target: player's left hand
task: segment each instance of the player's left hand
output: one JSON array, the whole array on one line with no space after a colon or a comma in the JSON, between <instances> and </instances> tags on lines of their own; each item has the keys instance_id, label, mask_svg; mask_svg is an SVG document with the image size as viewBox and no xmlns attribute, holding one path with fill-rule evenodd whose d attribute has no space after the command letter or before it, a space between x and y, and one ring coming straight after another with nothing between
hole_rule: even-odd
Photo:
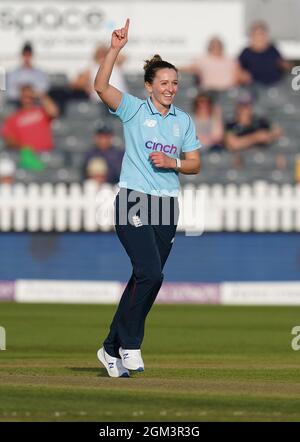
<instances>
[{"instance_id":1,"label":"player's left hand","mask_svg":"<svg viewBox=\"0 0 300 442\"><path fill-rule=\"evenodd\" d=\"M155 167L160 168L173 168L173 170L176 166L176 162L174 158L172 158L161 152L154 152L149 155L149 156L152 163Z\"/></svg>"}]
</instances>

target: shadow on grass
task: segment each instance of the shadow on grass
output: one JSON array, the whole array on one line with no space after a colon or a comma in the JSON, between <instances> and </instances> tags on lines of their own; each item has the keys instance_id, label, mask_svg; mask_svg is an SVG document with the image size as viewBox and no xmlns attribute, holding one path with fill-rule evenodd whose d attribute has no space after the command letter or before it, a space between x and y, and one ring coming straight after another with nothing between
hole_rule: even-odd
<instances>
[{"instance_id":1,"label":"shadow on grass","mask_svg":"<svg viewBox=\"0 0 300 442\"><path fill-rule=\"evenodd\" d=\"M68 369L75 372L86 373L86 374L91 373L91 374L93 373L97 374L98 377L107 377L107 372L105 368L100 368L78 367L68 367Z\"/></svg>"},{"instance_id":2,"label":"shadow on grass","mask_svg":"<svg viewBox=\"0 0 300 442\"><path fill-rule=\"evenodd\" d=\"M81 367L66 367L70 370L77 373L94 374L92 373L96 374L97 377L102 377L106 378L109 377L105 368ZM130 376L132 378L137 377L137 378L141 377L142 374L138 372L131 371Z\"/></svg>"}]
</instances>

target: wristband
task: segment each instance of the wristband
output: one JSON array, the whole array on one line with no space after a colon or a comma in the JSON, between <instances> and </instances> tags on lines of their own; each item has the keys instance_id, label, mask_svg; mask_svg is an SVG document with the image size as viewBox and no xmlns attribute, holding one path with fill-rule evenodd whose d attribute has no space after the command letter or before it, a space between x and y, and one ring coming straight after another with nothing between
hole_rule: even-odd
<instances>
[{"instance_id":1,"label":"wristband","mask_svg":"<svg viewBox=\"0 0 300 442\"><path fill-rule=\"evenodd\" d=\"M178 158L176 158L176 170L180 169L181 167L181 160Z\"/></svg>"}]
</instances>

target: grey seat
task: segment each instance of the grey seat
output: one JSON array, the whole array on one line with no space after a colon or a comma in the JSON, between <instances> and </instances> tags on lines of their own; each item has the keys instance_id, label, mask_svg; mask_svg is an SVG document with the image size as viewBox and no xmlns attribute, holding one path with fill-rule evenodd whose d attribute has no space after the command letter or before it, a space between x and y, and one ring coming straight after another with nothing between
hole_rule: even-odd
<instances>
[{"instance_id":1,"label":"grey seat","mask_svg":"<svg viewBox=\"0 0 300 442\"><path fill-rule=\"evenodd\" d=\"M65 182L69 183L76 182L80 182L82 178L80 170L73 168L70 168L66 169L58 169L56 172L56 181L59 182Z\"/></svg>"},{"instance_id":2,"label":"grey seat","mask_svg":"<svg viewBox=\"0 0 300 442\"><path fill-rule=\"evenodd\" d=\"M85 157L85 153L80 152L76 152L68 155L68 166L71 166L71 168L79 170L82 170L83 165Z\"/></svg>"},{"instance_id":3,"label":"grey seat","mask_svg":"<svg viewBox=\"0 0 300 442\"><path fill-rule=\"evenodd\" d=\"M300 140L296 138L289 136L284 135L286 136L281 137L278 141L274 142L271 147L274 152L287 153L296 153L300 151Z\"/></svg>"},{"instance_id":4,"label":"grey seat","mask_svg":"<svg viewBox=\"0 0 300 442\"><path fill-rule=\"evenodd\" d=\"M180 88L186 89L188 88L197 86L197 79L195 75L191 73L185 72L181 72L180 70L179 75L179 82Z\"/></svg>"},{"instance_id":5,"label":"grey seat","mask_svg":"<svg viewBox=\"0 0 300 442\"><path fill-rule=\"evenodd\" d=\"M127 84L129 93L141 99L143 99L147 97L147 93L145 89L144 82L144 76L141 74L128 74L126 75L125 76L125 80Z\"/></svg>"},{"instance_id":6,"label":"grey seat","mask_svg":"<svg viewBox=\"0 0 300 442\"><path fill-rule=\"evenodd\" d=\"M270 87L257 87L258 100L265 109L270 109L279 108L283 109L285 105L289 103L288 96L284 90L277 85Z\"/></svg>"},{"instance_id":7,"label":"grey seat","mask_svg":"<svg viewBox=\"0 0 300 442\"><path fill-rule=\"evenodd\" d=\"M201 170L206 169L217 170L221 169L224 170L232 166L233 162L233 156L231 153L224 150L225 151L217 152L209 152L209 151L201 153Z\"/></svg>"},{"instance_id":8,"label":"grey seat","mask_svg":"<svg viewBox=\"0 0 300 442\"><path fill-rule=\"evenodd\" d=\"M286 119L278 119L276 122L282 127L285 136L293 138L299 138L300 134L300 126L298 121L290 118Z\"/></svg>"},{"instance_id":9,"label":"grey seat","mask_svg":"<svg viewBox=\"0 0 300 442\"><path fill-rule=\"evenodd\" d=\"M35 182L37 182L37 172L21 169L17 169L15 175L15 181L18 183L29 184Z\"/></svg>"},{"instance_id":10,"label":"grey seat","mask_svg":"<svg viewBox=\"0 0 300 442\"><path fill-rule=\"evenodd\" d=\"M7 148L4 148L1 153L1 158L8 158L17 164L19 159L19 153L18 151Z\"/></svg>"},{"instance_id":11,"label":"grey seat","mask_svg":"<svg viewBox=\"0 0 300 442\"><path fill-rule=\"evenodd\" d=\"M62 152L54 151L52 152L45 152L41 154L41 159L47 168L54 168L54 169L63 167L65 164L65 156Z\"/></svg>"},{"instance_id":12,"label":"grey seat","mask_svg":"<svg viewBox=\"0 0 300 442\"><path fill-rule=\"evenodd\" d=\"M288 169L283 171L277 170L271 171L267 181L273 182L279 184L293 184L295 179L293 171Z\"/></svg>"},{"instance_id":13,"label":"grey seat","mask_svg":"<svg viewBox=\"0 0 300 442\"><path fill-rule=\"evenodd\" d=\"M276 166L276 154L272 153L272 148L266 147L263 151L263 149L258 150L252 149L242 153L242 159L245 168L249 169L250 168L255 170L259 169L261 170L270 169L274 169Z\"/></svg>"},{"instance_id":14,"label":"grey seat","mask_svg":"<svg viewBox=\"0 0 300 442\"><path fill-rule=\"evenodd\" d=\"M2 121L8 116L16 110L17 108L16 104L3 101L5 102L1 103L0 110L0 121Z\"/></svg>"},{"instance_id":15,"label":"grey seat","mask_svg":"<svg viewBox=\"0 0 300 442\"><path fill-rule=\"evenodd\" d=\"M100 103L94 103L87 100L81 100L79 101L72 101L67 104L66 109L66 118L76 120L97 120L102 114L107 112L105 107L103 103L99 102Z\"/></svg>"},{"instance_id":16,"label":"grey seat","mask_svg":"<svg viewBox=\"0 0 300 442\"><path fill-rule=\"evenodd\" d=\"M176 96L175 103L174 102L175 106L176 106L184 111L184 112L191 113L192 109L192 105L191 100L183 96L182 97Z\"/></svg>"},{"instance_id":17,"label":"grey seat","mask_svg":"<svg viewBox=\"0 0 300 442\"><path fill-rule=\"evenodd\" d=\"M82 137L77 136L73 135L69 135L65 137L57 138L55 140L56 146L58 150L62 150L63 151L72 153L73 152L86 152L90 147L90 139L87 139L83 133Z\"/></svg>"},{"instance_id":18,"label":"grey seat","mask_svg":"<svg viewBox=\"0 0 300 442\"><path fill-rule=\"evenodd\" d=\"M49 75L50 85L53 87L62 87L67 85L69 81L67 75L64 73L50 73Z\"/></svg>"},{"instance_id":19,"label":"grey seat","mask_svg":"<svg viewBox=\"0 0 300 442\"><path fill-rule=\"evenodd\" d=\"M126 83L127 81L128 86L132 85L143 86L144 84L144 75L141 73L126 73L124 76Z\"/></svg>"},{"instance_id":20,"label":"grey seat","mask_svg":"<svg viewBox=\"0 0 300 442\"><path fill-rule=\"evenodd\" d=\"M6 147L6 144L3 138L1 136L0 138L0 152L1 152L5 151Z\"/></svg>"},{"instance_id":21,"label":"grey seat","mask_svg":"<svg viewBox=\"0 0 300 442\"><path fill-rule=\"evenodd\" d=\"M233 183L239 185L246 182L252 181L252 175L248 173L246 169L238 169L230 168L232 169L228 169L225 173L225 176L228 184Z\"/></svg>"},{"instance_id":22,"label":"grey seat","mask_svg":"<svg viewBox=\"0 0 300 442\"><path fill-rule=\"evenodd\" d=\"M53 135L59 137L68 135L70 132L70 130L69 121L64 118L56 118L52 123L52 129Z\"/></svg>"},{"instance_id":23,"label":"grey seat","mask_svg":"<svg viewBox=\"0 0 300 442\"><path fill-rule=\"evenodd\" d=\"M81 182L81 174L78 169L68 168L61 168L59 169L47 169L43 171L39 172L25 171L20 171L18 181L26 183L35 182L40 184L45 183L50 183L55 184L61 182L67 183L68 184L74 182Z\"/></svg>"}]
</instances>

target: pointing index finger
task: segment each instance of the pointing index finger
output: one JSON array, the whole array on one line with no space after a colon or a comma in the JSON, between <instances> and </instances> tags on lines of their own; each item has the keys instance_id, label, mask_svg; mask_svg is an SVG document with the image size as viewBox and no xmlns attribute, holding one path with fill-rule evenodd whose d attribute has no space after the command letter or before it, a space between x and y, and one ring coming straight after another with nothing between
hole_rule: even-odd
<instances>
[{"instance_id":1,"label":"pointing index finger","mask_svg":"<svg viewBox=\"0 0 300 442\"><path fill-rule=\"evenodd\" d=\"M129 28L130 21L128 17L125 24L125 31L127 32Z\"/></svg>"}]
</instances>

